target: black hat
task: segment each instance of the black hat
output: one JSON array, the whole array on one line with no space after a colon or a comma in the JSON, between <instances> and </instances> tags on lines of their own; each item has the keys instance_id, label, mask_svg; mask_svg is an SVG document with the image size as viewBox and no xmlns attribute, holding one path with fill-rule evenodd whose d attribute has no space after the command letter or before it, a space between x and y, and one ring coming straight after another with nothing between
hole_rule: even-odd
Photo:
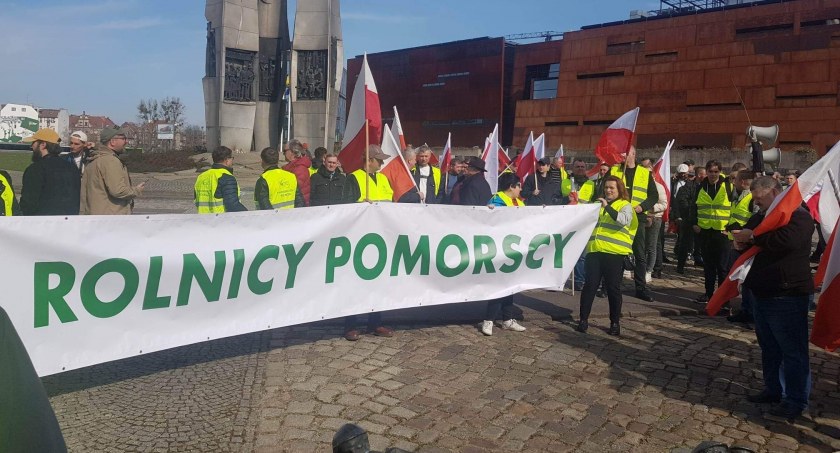
<instances>
[{"instance_id":1,"label":"black hat","mask_svg":"<svg viewBox=\"0 0 840 453\"><path fill-rule=\"evenodd\" d=\"M483 172L486 172L485 163L481 158L477 157L472 157L468 160L467 165Z\"/></svg>"},{"instance_id":2,"label":"black hat","mask_svg":"<svg viewBox=\"0 0 840 453\"><path fill-rule=\"evenodd\" d=\"M544 158L546 157L539 159L537 162L538 165L550 165L551 163L549 158Z\"/></svg>"}]
</instances>

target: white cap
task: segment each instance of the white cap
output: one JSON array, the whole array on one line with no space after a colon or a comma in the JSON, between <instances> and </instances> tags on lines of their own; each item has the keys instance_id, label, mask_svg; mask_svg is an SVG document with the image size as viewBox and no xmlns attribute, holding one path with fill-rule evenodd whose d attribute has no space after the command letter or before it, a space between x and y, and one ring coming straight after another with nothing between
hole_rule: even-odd
<instances>
[{"instance_id":1,"label":"white cap","mask_svg":"<svg viewBox=\"0 0 840 453\"><path fill-rule=\"evenodd\" d=\"M76 131L71 134L71 137L73 137L77 138L84 143L88 141L88 138L86 134L82 131Z\"/></svg>"},{"instance_id":2,"label":"white cap","mask_svg":"<svg viewBox=\"0 0 840 453\"><path fill-rule=\"evenodd\" d=\"M680 164L677 168L677 173L687 173L689 170L689 168L687 164Z\"/></svg>"}]
</instances>

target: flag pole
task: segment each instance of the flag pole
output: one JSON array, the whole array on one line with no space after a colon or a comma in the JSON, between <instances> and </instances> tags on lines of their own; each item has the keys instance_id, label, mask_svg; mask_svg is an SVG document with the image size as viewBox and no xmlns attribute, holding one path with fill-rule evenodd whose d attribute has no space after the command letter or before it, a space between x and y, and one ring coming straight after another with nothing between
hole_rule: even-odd
<instances>
[{"instance_id":1,"label":"flag pole","mask_svg":"<svg viewBox=\"0 0 840 453\"><path fill-rule=\"evenodd\" d=\"M369 147L369 119L365 119L365 161L364 165L365 179L365 201L370 202L369 190L370 186L370 177L368 173L368 166L370 158Z\"/></svg>"},{"instance_id":2,"label":"flag pole","mask_svg":"<svg viewBox=\"0 0 840 453\"><path fill-rule=\"evenodd\" d=\"M539 190L537 174L537 170L536 161L535 159L533 165L533 170L535 181L535 190ZM536 151L531 151L534 152Z\"/></svg>"}]
</instances>

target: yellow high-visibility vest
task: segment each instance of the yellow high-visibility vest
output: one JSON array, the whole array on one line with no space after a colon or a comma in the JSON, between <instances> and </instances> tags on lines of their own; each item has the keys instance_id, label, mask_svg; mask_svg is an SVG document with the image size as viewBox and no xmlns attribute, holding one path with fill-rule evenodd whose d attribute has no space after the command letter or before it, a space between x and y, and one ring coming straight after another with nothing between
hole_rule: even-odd
<instances>
[{"instance_id":1,"label":"yellow high-visibility vest","mask_svg":"<svg viewBox=\"0 0 840 453\"><path fill-rule=\"evenodd\" d=\"M519 206L523 205L520 199L514 199L510 197L503 191L500 191L495 194L504 202L505 206Z\"/></svg>"},{"instance_id":2,"label":"yellow high-visibility vest","mask_svg":"<svg viewBox=\"0 0 840 453\"><path fill-rule=\"evenodd\" d=\"M701 188L698 195L697 201L698 219L698 226L702 229L707 229L723 231L730 220L731 208L732 204L727 195L727 183L723 182L714 199L712 199L706 190Z\"/></svg>"},{"instance_id":3,"label":"yellow high-visibility vest","mask_svg":"<svg viewBox=\"0 0 840 453\"><path fill-rule=\"evenodd\" d=\"M309 173L310 177L316 173L317 173L317 169L315 168L310 167L308 170L309 170Z\"/></svg>"},{"instance_id":4,"label":"yellow high-visibility vest","mask_svg":"<svg viewBox=\"0 0 840 453\"><path fill-rule=\"evenodd\" d=\"M578 192L578 201L584 203L589 203L593 202L595 193L595 183L591 180L587 180L580 188ZM561 188L561 193L564 197L568 197L572 190L572 180L568 178L562 179Z\"/></svg>"},{"instance_id":5,"label":"yellow high-visibility vest","mask_svg":"<svg viewBox=\"0 0 840 453\"><path fill-rule=\"evenodd\" d=\"M439 168L430 165L431 170L431 174L435 185L436 196L440 195L441 187L441 173ZM417 167L412 167L411 170L412 175L414 175Z\"/></svg>"},{"instance_id":6,"label":"yellow high-visibility vest","mask_svg":"<svg viewBox=\"0 0 840 453\"><path fill-rule=\"evenodd\" d=\"M361 194L357 202L362 202L368 199L374 202L392 202L394 193L388 180L385 176L378 172L375 174L376 180L370 180L370 196L366 195L366 178L371 178L362 168L351 173L357 180Z\"/></svg>"},{"instance_id":7,"label":"yellow high-visibility vest","mask_svg":"<svg viewBox=\"0 0 840 453\"><path fill-rule=\"evenodd\" d=\"M2 183L5 189L0 196L0 202L3 202L1 207L3 211L5 216L12 216L13 212L12 210L14 199L14 194L12 186L10 182L0 173L0 183Z\"/></svg>"},{"instance_id":8,"label":"yellow high-visibility vest","mask_svg":"<svg viewBox=\"0 0 840 453\"><path fill-rule=\"evenodd\" d=\"M747 193L744 197L733 206L730 214L729 225L737 223L743 226L751 217L753 213L749 208L750 203L752 200L752 193Z\"/></svg>"},{"instance_id":9,"label":"yellow high-visibility vest","mask_svg":"<svg viewBox=\"0 0 840 453\"><path fill-rule=\"evenodd\" d=\"M638 229L638 219L634 212L632 219L630 225L622 226L611 217L602 206L599 217L598 222L590 238L586 248L587 253L599 252L620 255L627 255L632 254L632 247L633 241ZM619 211L625 206L632 203L625 200L618 199L609 204L617 211Z\"/></svg>"},{"instance_id":10,"label":"yellow high-visibility vest","mask_svg":"<svg viewBox=\"0 0 840 453\"><path fill-rule=\"evenodd\" d=\"M202 173L197 179L194 188L196 197L195 204L199 214L221 213L225 212L223 199L214 197L218 186L218 180L225 174L233 176L231 172L223 168L212 168ZM237 192L239 195L240 189L237 183Z\"/></svg>"},{"instance_id":11,"label":"yellow high-visibility vest","mask_svg":"<svg viewBox=\"0 0 840 453\"><path fill-rule=\"evenodd\" d=\"M631 195L631 204L634 208L646 200L648 195L647 192L649 183L651 176L649 170L643 167L637 165L635 168L634 177L632 184L628 184L625 180L624 173L620 165L615 165L610 169L610 174L619 178L628 186L627 188Z\"/></svg>"},{"instance_id":12,"label":"yellow high-visibility vest","mask_svg":"<svg viewBox=\"0 0 840 453\"><path fill-rule=\"evenodd\" d=\"M269 195L269 201L273 209L289 209L294 208L295 197L297 189L297 179L294 173L278 168L263 172L262 177L267 183Z\"/></svg>"}]
</instances>

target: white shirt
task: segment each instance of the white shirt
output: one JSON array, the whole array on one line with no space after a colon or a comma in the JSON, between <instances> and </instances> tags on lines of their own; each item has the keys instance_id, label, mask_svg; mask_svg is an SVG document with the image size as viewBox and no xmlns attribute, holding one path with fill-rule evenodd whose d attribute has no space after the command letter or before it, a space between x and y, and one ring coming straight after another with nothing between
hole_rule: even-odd
<instances>
[{"instance_id":1,"label":"white shirt","mask_svg":"<svg viewBox=\"0 0 840 453\"><path fill-rule=\"evenodd\" d=\"M422 193L424 198L425 198L427 187L427 181L430 176L431 178L431 166L427 165L423 167L418 167L418 171L420 176L420 180L418 186L420 193Z\"/></svg>"}]
</instances>

